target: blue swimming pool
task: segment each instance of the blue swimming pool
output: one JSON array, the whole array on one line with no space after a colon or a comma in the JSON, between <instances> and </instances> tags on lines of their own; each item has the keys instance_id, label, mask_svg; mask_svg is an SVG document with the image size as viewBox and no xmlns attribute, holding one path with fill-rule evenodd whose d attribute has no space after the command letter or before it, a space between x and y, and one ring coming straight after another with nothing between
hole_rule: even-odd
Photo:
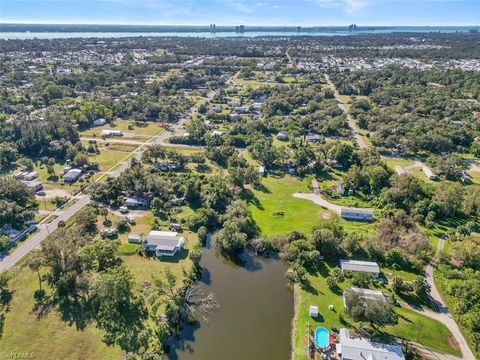
<instances>
[{"instance_id":1,"label":"blue swimming pool","mask_svg":"<svg viewBox=\"0 0 480 360\"><path fill-rule=\"evenodd\" d=\"M325 348L329 346L329 330L326 328L322 327L318 327L315 331L315 340L316 346L323 348Z\"/></svg>"}]
</instances>

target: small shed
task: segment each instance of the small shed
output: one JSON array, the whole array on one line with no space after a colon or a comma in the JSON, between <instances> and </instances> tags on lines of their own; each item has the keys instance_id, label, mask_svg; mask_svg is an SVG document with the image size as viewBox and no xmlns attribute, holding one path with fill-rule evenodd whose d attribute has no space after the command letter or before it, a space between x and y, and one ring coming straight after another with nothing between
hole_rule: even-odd
<instances>
[{"instance_id":1,"label":"small shed","mask_svg":"<svg viewBox=\"0 0 480 360\"><path fill-rule=\"evenodd\" d=\"M310 306L309 309L309 316L312 317L316 318L319 315L318 306Z\"/></svg>"},{"instance_id":2,"label":"small shed","mask_svg":"<svg viewBox=\"0 0 480 360\"><path fill-rule=\"evenodd\" d=\"M128 242L130 243L137 244L141 244L141 236L136 234L129 234L128 237Z\"/></svg>"}]
</instances>

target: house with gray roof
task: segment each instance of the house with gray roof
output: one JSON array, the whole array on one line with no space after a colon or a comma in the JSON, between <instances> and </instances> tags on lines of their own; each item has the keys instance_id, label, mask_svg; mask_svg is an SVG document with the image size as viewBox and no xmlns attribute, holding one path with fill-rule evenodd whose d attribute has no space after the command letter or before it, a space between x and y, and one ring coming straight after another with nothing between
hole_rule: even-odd
<instances>
[{"instance_id":1,"label":"house with gray roof","mask_svg":"<svg viewBox=\"0 0 480 360\"><path fill-rule=\"evenodd\" d=\"M363 338L351 338L349 330L341 327L339 335L339 342L336 347L337 354L341 360L405 360L405 356L401 347L397 345L379 343Z\"/></svg>"},{"instance_id":2,"label":"house with gray roof","mask_svg":"<svg viewBox=\"0 0 480 360\"><path fill-rule=\"evenodd\" d=\"M164 256L174 256L182 248L184 243L184 239L181 235L179 237L177 232L167 231L162 231L152 230L148 235L143 242L143 246L146 252L154 252L157 257Z\"/></svg>"},{"instance_id":3,"label":"house with gray roof","mask_svg":"<svg viewBox=\"0 0 480 360\"><path fill-rule=\"evenodd\" d=\"M380 269L379 265L375 262L364 261L354 260L340 260L340 266L343 271L364 272L371 273L374 278L378 277L380 273Z\"/></svg>"}]
</instances>

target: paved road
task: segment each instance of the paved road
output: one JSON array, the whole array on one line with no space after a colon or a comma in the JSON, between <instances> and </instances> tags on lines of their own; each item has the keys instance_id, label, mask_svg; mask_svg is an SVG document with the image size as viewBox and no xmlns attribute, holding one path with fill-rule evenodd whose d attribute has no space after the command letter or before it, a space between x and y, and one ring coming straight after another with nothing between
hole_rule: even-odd
<instances>
[{"instance_id":1,"label":"paved road","mask_svg":"<svg viewBox=\"0 0 480 360\"><path fill-rule=\"evenodd\" d=\"M334 93L335 98L339 107L346 115L348 123L349 126L359 147L363 149L368 147L367 146L367 145L362 138L360 134L356 131L356 126L346 106L341 99L337 89L326 73L325 76L327 83L329 87Z\"/></svg>"},{"instance_id":2,"label":"paved road","mask_svg":"<svg viewBox=\"0 0 480 360\"><path fill-rule=\"evenodd\" d=\"M402 304L407 307L408 307L417 312L442 323L449 329L456 340L459 347L462 353L462 357L461 358L450 355L435 353L435 357L442 360L460 359L471 360L476 360L467 342L445 303L434 281L434 269L435 263L433 259L427 267L425 273L427 281L431 287L431 291L430 295L433 305L437 310L437 312L428 309L420 308L407 304ZM439 239L437 247L437 253L443 249L445 242L443 239Z\"/></svg>"},{"instance_id":3,"label":"paved road","mask_svg":"<svg viewBox=\"0 0 480 360\"><path fill-rule=\"evenodd\" d=\"M11 268L21 259L31 251L39 247L42 241L53 231L58 228L58 224L61 220L66 221L83 208L90 203L90 197L85 194L80 194L75 197L77 199L76 203L64 210L59 209L51 214L59 216L46 225L44 221L50 218L48 216L39 226L39 230L29 239L0 261L0 272ZM153 144L171 146L173 145L165 142L168 138L174 135L183 125L188 119L196 114L199 105L210 100L216 95L216 91L212 91L201 102L196 104L190 108L187 114L183 116L179 122L171 126L172 132L163 131L165 132L150 137L150 140L140 143L138 147L103 174L113 177L117 177L130 166L129 158L133 157L140 159L146 146ZM226 81L228 86L238 76L238 72ZM120 165L119 169L114 171L112 170ZM96 180L99 181L103 175Z\"/></svg>"},{"instance_id":4,"label":"paved road","mask_svg":"<svg viewBox=\"0 0 480 360\"><path fill-rule=\"evenodd\" d=\"M39 231L35 233L32 237L17 248L0 262L0 272L3 271L8 270L27 254L31 251L39 247L41 243L48 235L52 231L56 230L60 221L66 221L89 203L90 199L88 195L80 195L76 197L77 201L65 210L58 209L51 214L59 216L48 224L43 224L39 225Z\"/></svg>"}]
</instances>

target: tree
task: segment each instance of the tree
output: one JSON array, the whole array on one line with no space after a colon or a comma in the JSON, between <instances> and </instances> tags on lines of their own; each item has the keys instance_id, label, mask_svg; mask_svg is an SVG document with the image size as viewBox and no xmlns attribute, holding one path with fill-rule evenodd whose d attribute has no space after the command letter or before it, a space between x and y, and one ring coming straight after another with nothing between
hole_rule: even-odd
<instances>
[{"instance_id":1,"label":"tree","mask_svg":"<svg viewBox=\"0 0 480 360\"><path fill-rule=\"evenodd\" d=\"M424 300L428 299L430 292L431 288L425 278L421 276L417 276L413 282L412 285L413 290L416 296L421 299Z\"/></svg>"},{"instance_id":2,"label":"tree","mask_svg":"<svg viewBox=\"0 0 480 360\"><path fill-rule=\"evenodd\" d=\"M395 323L396 319L396 316L391 305L386 301L382 299L369 299L364 297L361 293L354 291L345 291L345 304L347 312L351 318L355 321L368 322L374 328L377 326L381 326Z\"/></svg>"},{"instance_id":3,"label":"tree","mask_svg":"<svg viewBox=\"0 0 480 360\"><path fill-rule=\"evenodd\" d=\"M328 287L331 289L333 289L337 287L337 282L335 278L336 277L331 276L327 276L325 279Z\"/></svg>"},{"instance_id":4,"label":"tree","mask_svg":"<svg viewBox=\"0 0 480 360\"><path fill-rule=\"evenodd\" d=\"M432 201L438 209L437 214L444 218L453 216L461 211L463 200L463 188L459 183L455 183L441 182L436 188L433 196Z\"/></svg>"}]
</instances>

